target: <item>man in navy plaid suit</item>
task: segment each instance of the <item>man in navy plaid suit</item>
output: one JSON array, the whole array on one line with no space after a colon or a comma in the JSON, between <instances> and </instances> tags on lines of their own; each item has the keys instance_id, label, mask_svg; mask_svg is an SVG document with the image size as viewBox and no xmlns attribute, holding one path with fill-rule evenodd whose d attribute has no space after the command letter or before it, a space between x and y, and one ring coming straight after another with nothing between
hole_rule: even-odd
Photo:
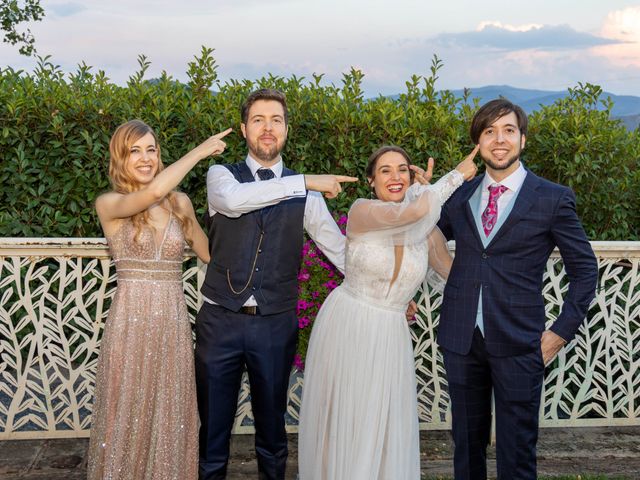
<instances>
[{"instance_id":1,"label":"man in navy plaid suit","mask_svg":"<svg viewBox=\"0 0 640 480\"><path fill-rule=\"evenodd\" d=\"M454 464L456 479L486 479L486 449L490 439L492 391L495 398L497 463L498 480L536 479L536 449L540 400L545 366L575 334L585 317L597 284L597 261L576 213L574 194L570 189L538 177L524 167L520 160L527 133L527 117L522 109L505 99L497 99L482 106L473 118L470 130L472 141L479 146L487 172L460 187L444 206L439 226L446 238L456 240L456 254L445 290L440 319L438 342L443 351L451 401L453 438L455 443ZM569 283L561 313L549 329L545 329L545 308L542 292L542 281L549 255L556 246L560 250Z\"/></svg>"}]
</instances>

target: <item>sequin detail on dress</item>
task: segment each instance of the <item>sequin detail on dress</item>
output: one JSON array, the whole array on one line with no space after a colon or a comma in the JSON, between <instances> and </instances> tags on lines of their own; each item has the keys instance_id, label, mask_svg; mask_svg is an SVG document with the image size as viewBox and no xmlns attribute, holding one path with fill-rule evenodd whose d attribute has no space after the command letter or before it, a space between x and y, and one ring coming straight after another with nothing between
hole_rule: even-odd
<instances>
[{"instance_id":1,"label":"sequin detail on dress","mask_svg":"<svg viewBox=\"0 0 640 480\"><path fill-rule=\"evenodd\" d=\"M197 478L197 451L198 420L194 374L192 334L182 286L182 264L185 241L179 222L170 216L160 244L156 242L152 228L143 229L139 242L134 242L135 227L126 219L116 234L107 238L118 276L117 290L110 309L101 343L97 375L89 452L88 479L152 480L191 480Z\"/></svg>"}]
</instances>

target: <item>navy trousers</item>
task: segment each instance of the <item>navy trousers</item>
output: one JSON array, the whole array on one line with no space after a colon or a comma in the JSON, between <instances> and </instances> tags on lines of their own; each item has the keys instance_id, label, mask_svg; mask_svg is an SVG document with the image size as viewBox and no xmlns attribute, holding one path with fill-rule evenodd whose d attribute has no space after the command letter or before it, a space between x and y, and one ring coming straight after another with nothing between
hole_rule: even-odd
<instances>
[{"instance_id":1,"label":"navy trousers","mask_svg":"<svg viewBox=\"0 0 640 480\"><path fill-rule=\"evenodd\" d=\"M255 443L260 479L284 479L288 451L284 419L290 374L297 343L297 318L294 310L266 316L235 313L220 306L204 303L197 316L195 360L198 405L201 424L199 439L199 480L225 479L229 454L229 442L234 421L243 370L247 368L251 391L251 401L256 430Z\"/></svg>"},{"instance_id":2,"label":"navy trousers","mask_svg":"<svg viewBox=\"0 0 640 480\"><path fill-rule=\"evenodd\" d=\"M455 480L483 480L487 478L486 463L486 449L490 440L491 418L491 393L494 391L496 423L497 480L536 480L536 448L538 433L540 399L544 374L544 366L540 349L519 356L498 357L489 355L485 349L484 338L477 327L474 334L470 351L466 356L443 350L445 367L448 381L452 415L452 431L455 448L454 453Z\"/></svg>"}]
</instances>

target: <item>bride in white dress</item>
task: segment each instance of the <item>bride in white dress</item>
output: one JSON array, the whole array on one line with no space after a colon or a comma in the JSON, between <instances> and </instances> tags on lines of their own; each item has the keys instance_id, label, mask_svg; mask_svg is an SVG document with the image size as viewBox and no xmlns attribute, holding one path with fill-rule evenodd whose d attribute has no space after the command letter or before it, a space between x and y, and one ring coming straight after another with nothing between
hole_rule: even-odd
<instances>
[{"instance_id":1,"label":"bride in white dress","mask_svg":"<svg viewBox=\"0 0 640 480\"><path fill-rule=\"evenodd\" d=\"M477 148L455 169L433 185L411 184L410 159L400 147L387 146L379 149L370 157L366 175L376 194L377 200L358 199L350 209L347 226L346 272L344 282L327 297L315 321L307 354L303 395L299 426L299 467L301 480L416 480L420 478L419 434L413 350L405 314L408 305L425 277L445 279L452 262L443 236L436 226L443 203L462 183L475 175L476 169L473 161Z\"/></svg>"}]
</instances>

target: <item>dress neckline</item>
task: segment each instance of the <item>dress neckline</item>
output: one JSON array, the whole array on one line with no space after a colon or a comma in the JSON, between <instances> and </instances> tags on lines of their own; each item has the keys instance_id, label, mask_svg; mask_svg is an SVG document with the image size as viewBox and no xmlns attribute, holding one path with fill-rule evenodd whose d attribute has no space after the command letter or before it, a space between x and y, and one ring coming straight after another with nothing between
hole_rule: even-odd
<instances>
[{"instance_id":1,"label":"dress neckline","mask_svg":"<svg viewBox=\"0 0 640 480\"><path fill-rule=\"evenodd\" d=\"M173 212L169 211L169 217L165 226L162 231L162 235L160 243L158 244L156 232L157 230L155 227L151 226L152 230L152 235L154 244L155 252L155 259L159 259L164 245L168 229L172 220L172 213Z\"/></svg>"}]
</instances>

